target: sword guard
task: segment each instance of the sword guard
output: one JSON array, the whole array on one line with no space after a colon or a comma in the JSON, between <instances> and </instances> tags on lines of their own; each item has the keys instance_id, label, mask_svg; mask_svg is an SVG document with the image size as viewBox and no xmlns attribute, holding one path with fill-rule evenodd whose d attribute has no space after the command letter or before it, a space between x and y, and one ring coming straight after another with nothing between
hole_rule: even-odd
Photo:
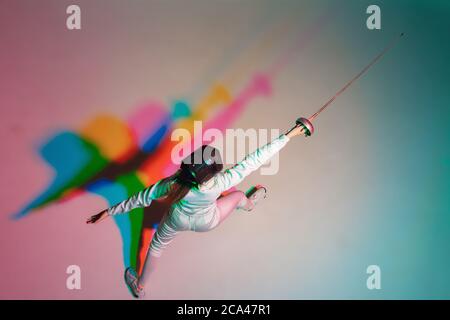
<instances>
[{"instance_id":1,"label":"sword guard","mask_svg":"<svg viewBox=\"0 0 450 320\"><path fill-rule=\"evenodd\" d=\"M312 123L312 122L305 118L301 118L303 117L296 119L296 126L301 126L305 131L305 136L311 136L314 132L314 127Z\"/></svg>"}]
</instances>

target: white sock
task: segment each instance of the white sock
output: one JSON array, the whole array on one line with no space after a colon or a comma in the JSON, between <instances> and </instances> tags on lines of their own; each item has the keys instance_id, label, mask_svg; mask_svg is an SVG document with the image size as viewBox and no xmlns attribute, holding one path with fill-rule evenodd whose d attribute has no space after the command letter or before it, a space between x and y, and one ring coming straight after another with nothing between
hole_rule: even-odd
<instances>
[{"instance_id":1,"label":"white sock","mask_svg":"<svg viewBox=\"0 0 450 320\"><path fill-rule=\"evenodd\" d=\"M245 197L243 197L239 203L237 207L237 209L241 209L246 210L248 211L253 209L254 207L254 205L251 200L250 200Z\"/></svg>"}]
</instances>

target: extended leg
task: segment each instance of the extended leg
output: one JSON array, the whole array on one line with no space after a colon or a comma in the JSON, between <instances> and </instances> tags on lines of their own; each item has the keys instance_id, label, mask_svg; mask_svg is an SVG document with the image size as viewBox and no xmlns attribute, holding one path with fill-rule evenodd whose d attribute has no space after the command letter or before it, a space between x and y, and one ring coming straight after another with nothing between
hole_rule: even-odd
<instances>
[{"instance_id":1,"label":"extended leg","mask_svg":"<svg viewBox=\"0 0 450 320\"><path fill-rule=\"evenodd\" d=\"M154 255L149 252L146 257L142 273L139 279L139 283L142 288L145 284L149 276L157 269L157 265L159 264L160 256L158 256Z\"/></svg>"},{"instance_id":2,"label":"extended leg","mask_svg":"<svg viewBox=\"0 0 450 320\"><path fill-rule=\"evenodd\" d=\"M146 280L149 275L154 271L161 255L164 250L170 243L175 237L178 233L177 227L173 224L167 215L161 222L158 227L151 241L148 254L147 255L145 261L139 280L139 285L145 285Z\"/></svg>"}]
</instances>

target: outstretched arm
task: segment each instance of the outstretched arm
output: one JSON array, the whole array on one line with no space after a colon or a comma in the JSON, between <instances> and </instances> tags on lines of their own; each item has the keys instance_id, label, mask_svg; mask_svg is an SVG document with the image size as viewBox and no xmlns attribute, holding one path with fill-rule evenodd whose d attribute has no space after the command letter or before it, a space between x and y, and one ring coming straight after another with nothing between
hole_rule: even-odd
<instances>
[{"instance_id":1,"label":"outstretched arm","mask_svg":"<svg viewBox=\"0 0 450 320\"><path fill-rule=\"evenodd\" d=\"M215 187L219 189L222 192L238 184L247 176L258 169L285 146L290 139L299 135L304 135L304 130L299 127L294 127L287 132L276 139L260 148L248 155L240 162L234 166L218 174L214 177L215 181Z\"/></svg>"},{"instance_id":2,"label":"outstretched arm","mask_svg":"<svg viewBox=\"0 0 450 320\"><path fill-rule=\"evenodd\" d=\"M140 208L145 207L150 205L153 199L152 194L154 185L150 186L137 193L125 200L107 209L107 214L111 216L123 213L128 212L136 208Z\"/></svg>"},{"instance_id":3,"label":"outstretched arm","mask_svg":"<svg viewBox=\"0 0 450 320\"><path fill-rule=\"evenodd\" d=\"M115 215L123 213L128 212L136 208L146 207L150 205L153 199L159 198L167 192L168 185L168 181L160 181L153 185L148 187L137 193L125 200L109 208L104 210L99 213L88 218L86 222L88 223L97 223L105 219L109 216Z\"/></svg>"}]
</instances>

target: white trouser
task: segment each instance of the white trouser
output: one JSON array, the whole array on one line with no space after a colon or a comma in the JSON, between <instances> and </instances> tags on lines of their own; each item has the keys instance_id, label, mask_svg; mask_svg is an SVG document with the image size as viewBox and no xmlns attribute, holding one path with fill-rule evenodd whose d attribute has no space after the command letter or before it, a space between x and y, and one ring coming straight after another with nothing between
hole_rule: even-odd
<instances>
[{"instance_id":1,"label":"white trouser","mask_svg":"<svg viewBox=\"0 0 450 320\"><path fill-rule=\"evenodd\" d=\"M163 251L180 231L184 231L205 232L213 229L220 223L220 215L217 207L215 207L211 210L208 210L208 212L200 214L188 215L179 210L175 209L165 216L159 224L151 242L149 252L153 256L160 257Z\"/></svg>"}]
</instances>

